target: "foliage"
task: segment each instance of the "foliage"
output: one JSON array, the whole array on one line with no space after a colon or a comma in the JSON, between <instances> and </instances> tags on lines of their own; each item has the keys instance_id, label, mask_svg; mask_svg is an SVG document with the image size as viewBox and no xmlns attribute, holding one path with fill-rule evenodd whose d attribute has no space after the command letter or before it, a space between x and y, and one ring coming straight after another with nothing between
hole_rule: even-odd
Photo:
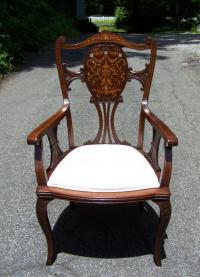
<instances>
[{"instance_id":1,"label":"foliage","mask_svg":"<svg viewBox=\"0 0 200 277\"><path fill-rule=\"evenodd\" d=\"M200 0L159 0L116 0L116 18L117 16L116 24L125 27L128 31L141 32L146 32L154 30L157 28L165 28L169 27L173 29L185 30L186 29L190 30L194 30L200 22L198 20L194 20L194 17L198 18L198 16L200 13Z\"/></svg>"},{"instance_id":2,"label":"foliage","mask_svg":"<svg viewBox=\"0 0 200 277\"><path fill-rule=\"evenodd\" d=\"M11 56L8 53L4 51L1 44L0 45L0 78L4 76L2 75L5 75L5 73L13 68L12 63L11 64L12 60Z\"/></svg>"},{"instance_id":3,"label":"foliage","mask_svg":"<svg viewBox=\"0 0 200 277\"><path fill-rule=\"evenodd\" d=\"M125 21L128 14L128 13L125 7L121 6L117 6L115 10L115 15L116 19L115 24L117 28L124 28L125 26L125 22L127 21Z\"/></svg>"},{"instance_id":4,"label":"foliage","mask_svg":"<svg viewBox=\"0 0 200 277\"><path fill-rule=\"evenodd\" d=\"M114 14L115 6L115 0L96 0L90 1L92 0L86 0L86 11L87 15L112 15Z\"/></svg>"},{"instance_id":5,"label":"foliage","mask_svg":"<svg viewBox=\"0 0 200 277\"><path fill-rule=\"evenodd\" d=\"M77 34L77 32L72 21L66 18L65 14L59 10L59 7L56 8L56 0L4 0L0 2L0 52L0 74L3 75L15 65L22 61L26 53L38 50L43 45L57 36L63 34L70 36Z\"/></svg>"},{"instance_id":6,"label":"foliage","mask_svg":"<svg viewBox=\"0 0 200 277\"><path fill-rule=\"evenodd\" d=\"M150 31L154 28L159 24L159 26L164 24L165 13L166 9L166 1L162 0L161 1L153 0L126 0L122 2L124 2L124 6L127 12L127 16L124 20L124 24L126 27L127 31L142 32Z\"/></svg>"},{"instance_id":7,"label":"foliage","mask_svg":"<svg viewBox=\"0 0 200 277\"><path fill-rule=\"evenodd\" d=\"M196 30L200 22L199 18L200 12L200 0L114 0L110 1L106 0L94 0L92 1L86 0L87 6L87 15L102 14L111 14L115 13L116 18L116 22L115 26L118 28L124 28L128 31L141 32L151 32L152 30L159 29L184 30Z\"/></svg>"},{"instance_id":8,"label":"foliage","mask_svg":"<svg viewBox=\"0 0 200 277\"><path fill-rule=\"evenodd\" d=\"M83 32L89 31L93 32L97 32L97 28L91 23L87 21L80 21L76 22L72 19L75 9L75 1L66 0L2 0L0 2L0 76L4 75L8 71L12 69L15 65L23 60L25 54L34 51L38 50L41 46L46 44L49 40L53 40L57 36L61 34L65 34L69 36L77 35L77 28ZM98 23L101 29L107 29L111 31L119 31L119 27L128 31L141 32L146 32L158 30L189 30L196 31L200 21L200 0L110 0L92 0L94 1L85 0L87 5L87 14L107 14L112 15L115 11L116 20L115 27L112 21L107 24L104 21L102 24Z\"/></svg>"}]
</instances>

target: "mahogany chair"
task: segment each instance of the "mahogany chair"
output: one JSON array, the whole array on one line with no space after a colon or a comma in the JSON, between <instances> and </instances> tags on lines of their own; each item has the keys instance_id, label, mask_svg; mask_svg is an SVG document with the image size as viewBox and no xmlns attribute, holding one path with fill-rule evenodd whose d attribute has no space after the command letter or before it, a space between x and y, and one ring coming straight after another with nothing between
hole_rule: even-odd
<instances>
[{"instance_id":1,"label":"mahogany chair","mask_svg":"<svg viewBox=\"0 0 200 277\"><path fill-rule=\"evenodd\" d=\"M154 261L157 266L161 266L161 248L166 235L165 231L169 222L171 214L170 193L169 185L172 167L172 147L178 144L177 137L158 117L151 112L148 106L148 101L156 57L156 45L154 40L148 38L144 44L132 43L116 34L105 31L94 35L77 44L67 44L64 37L59 37L56 42L56 61L63 98L63 104L61 108L32 132L28 137L28 144L35 145L35 167L37 182L37 202L36 209L38 220L47 239L48 249L47 265L51 265L55 260L57 255L54 245L54 237L48 220L47 209L48 203L54 199L65 199L70 201L71 205L77 202L102 204L129 203L138 202L141 208L145 200L151 200L159 206L160 216L154 246ZM74 141L72 119L68 94L71 82L78 79L86 83L88 89L91 94L90 103L94 104L98 114L99 124L96 137L79 146L75 145ZM123 101L122 94L127 82L136 79L141 83L143 96L141 106L137 146L133 146L125 141L120 140L116 132L114 119L117 107ZM90 46L80 73L70 71L62 61L61 51L68 50L76 50ZM143 71L136 71L129 67L122 47L141 51L149 50L151 56ZM66 119L69 148L64 152L60 149L57 133L58 124ZM43 161L43 136L47 136L50 144L51 158L49 167L45 168ZM144 152L144 129L146 120L152 127L152 139L149 152ZM161 138L164 142L164 160L163 169L159 165L158 152Z\"/></svg>"}]
</instances>

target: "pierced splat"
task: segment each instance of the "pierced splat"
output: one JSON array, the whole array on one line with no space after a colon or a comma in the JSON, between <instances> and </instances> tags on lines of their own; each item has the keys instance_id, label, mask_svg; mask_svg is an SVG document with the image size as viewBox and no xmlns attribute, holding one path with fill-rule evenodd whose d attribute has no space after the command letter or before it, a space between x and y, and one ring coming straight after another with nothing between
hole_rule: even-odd
<instances>
[{"instance_id":1,"label":"pierced splat","mask_svg":"<svg viewBox=\"0 0 200 277\"><path fill-rule=\"evenodd\" d=\"M153 135L152 139L151 146L150 150L147 156L148 156L148 160L149 158L151 162L152 160L152 163L157 171L159 172L161 170L158 162L158 154L159 148L161 137L161 136L158 131L157 132L155 128L153 128Z\"/></svg>"},{"instance_id":2,"label":"pierced splat","mask_svg":"<svg viewBox=\"0 0 200 277\"><path fill-rule=\"evenodd\" d=\"M115 99L120 96L126 84L128 75L128 64L125 55L120 46L104 43L106 44L101 44L91 47L85 60L84 67L84 78L88 88L92 95L98 99L103 98L107 98Z\"/></svg>"},{"instance_id":3,"label":"pierced splat","mask_svg":"<svg viewBox=\"0 0 200 277\"><path fill-rule=\"evenodd\" d=\"M63 154L63 153L59 145L59 142L57 136L57 126L54 128L49 130L49 133L48 131L47 135L49 142L50 146L51 156L50 164L47 170L47 172L49 172L55 167L57 163L60 159Z\"/></svg>"},{"instance_id":4,"label":"pierced splat","mask_svg":"<svg viewBox=\"0 0 200 277\"><path fill-rule=\"evenodd\" d=\"M90 140L84 143L85 144L109 143L111 144L114 143L122 144L131 145L131 144L124 140L122 141L118 138L116 130L114 121L115 113L119 103L122 103L123 101L122 97L119 97L115 102L111 101L102 101L97 99L93 97L92 96L90 102L95 104L96 109L98 114L99 120L99 128L96 136L94 140Z\"/></svg>"},{"instance_id":5,"label":"pierced splat","mask_svg":"<svg viewBox=\"0 0 200 277\"><path fill-rule=\"evenodd\" d=\"M56 40L56 61L59 74L60 82L64 101L68 99L68 94L71 82L78 79L86 83L94 101L93 102L97 110L99 118L99 130L95 139L90 143L101 143L101 141L107 141L104 139L105 135L108 142L113 141L119 143L123 143L118 138L114 126L114 114L120 101L119 100L126 85L127 81L134 79L138 80L142 84L143 98L147 104L151 85L155 62L156 54L156 49L155 42L148 38L144 44L138 44L130 42L115 34L107 32L101 32L77 44L68 44L63 36ZM64 63L63 65L61 54L62 50L73 50L85 48L86 47L90 47L85 59L83 66L79 72L74 72L68 69ZM144 70L138 71L128 67L127 59L123 50L124 47L136 50L150 50L150 58L149 63L145 66ZM143 149L144 126L145 119L143 111L141 109L140 123L138 131L138 148ZM73 138L71 114L68 121L70 122L69 132ZM69 108L67 113L71 113Z\"/></svg>"},{"instance_id":6,"label":"pierced splat","mask_svg":"<svg viewBox=\"0 0 200 277\"><path fill-rule=\"evenodd\" d=\"M64 77L67 91L70 91L71 90L69 86L70 86L70 85L73 81L78 79L82 81L84 81L83 70L81 67L79 72L75 72L71 71L67 68L66 64L62 64L63 71L64 73Z\"/></svg>"},{"instance_id":7,"label":"pierced splat","mask_svg":"<svg viewBox=\"0 0 200 277\"><path fill-rule=\"evenodd\" d=\"M145 64L145 69L144 69L140 71L135 71L131 68L133 67L129 67L128 77L128 81L132 81L130 80L135 79L139 81L142 85L142 90L144 90L148 79L150 76L150 69L149 64Z\"/></svg>"}]
</instances>

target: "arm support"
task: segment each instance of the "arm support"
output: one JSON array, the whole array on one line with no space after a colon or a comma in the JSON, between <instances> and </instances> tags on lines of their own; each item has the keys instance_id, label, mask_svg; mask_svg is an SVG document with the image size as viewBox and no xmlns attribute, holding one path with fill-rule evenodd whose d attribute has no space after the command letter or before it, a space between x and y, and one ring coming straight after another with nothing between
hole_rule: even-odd
<instances>
[{"instance_id":1,"label":"arm support","mask_svg":"<svg viewBox=\"0 0 200 277\"><path fill-rule=\"evenodd\" d=\"M175 134L171 131L167 125L163 122L155 115L151 112L147 106L148 105L143 105L143 109L145 117L149 122L152 126L152 127L156 129L156 130L164 140L165 141L165 145L170 147L179 145L178 144L178 139Z\"/></svg>"},{"instance_id":2,"label":"arm support","mask_svg":"<svg viewBox=\"0 0 200 277\"><path fill-rule=\"evenodd\" d=\"M59 142L57 138L57 129L58 125L62 119L66 117L67 121L68 129L69 137L73 146L73 138L71 120L71 115L69 107L69 104L64 104L62 108L48 119L40 125L33 131L29 135L27 139L27 143L35 146L35 168L37 181L39 186L46 186L47 184L48 176L49 172L53 169L62 157L63 153L59 146ZM46 134L50 144L51 158L50 163L48 168L46 170L43 161L43 144L42 139Z\"/></svg>"},{"instance_id":3,"label":"arm support","mask_svg":"<svg viewBox=\"0 0 200 277\"><path fill-rule=\"evenodd\" d=\"M40 125L28 135L27 142L27 143L31 145L37 145L45 134L46 136L50 129L52 129L58 125L61 120L65 117L69 106L68 104L65 104L59 111L54 114Z\"/></svg>"},{"instance_id":4,"label":"arm support","mask_svg":"<svg viewBox=\"0 0 200 277\"><path fill-rule=\"evenodd\" d=\"M152 139L151 148L148 154L148 156L152 162L152 164L153 164L160 177L161 170L159 166L158 155L160 140L161 136L163 138L164 142L164 164L162 170L162 174L160 180L160 186L163 187L168 187L170 182L172 167L172 147L178 145L178 139L175 134L171 131L167 125L163 122L155 115L151 112L146 104L143 104L143 110L144 116L152 126L153 130L153 137Z\"/></svg>"}]
</instances>

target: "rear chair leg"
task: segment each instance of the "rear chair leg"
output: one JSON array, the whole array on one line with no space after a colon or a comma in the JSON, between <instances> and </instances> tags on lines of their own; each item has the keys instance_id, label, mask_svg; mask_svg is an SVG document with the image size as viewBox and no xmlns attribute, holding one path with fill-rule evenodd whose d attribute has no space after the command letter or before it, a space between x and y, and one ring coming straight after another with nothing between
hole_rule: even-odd
<instances>
[{"instance_id":1,"label":"rear chair leg","mask_svg":"<svg viewBox=\"0 0 200 277\"><path fill-rule=\"evenodd\" d=\"M169 199L167 200L155 200L154 202L159 206L160 212L160 217L158 225L157 230L156 238L154 248L154 261L157 266L162 266L161 261L161 249L163 242L165 235L166 237L166 232L165 232L169 222L171 215L171 204Z\"/></svg>"},{"instance_id":2,"label":"rear chair leg","mask_svg":"<svg viewBox=\"0 0 200 277\"><path fill-rule=\"evenodd\" d=\"M70 202L69 206L70 210L74 210L75 208L75 202L70 201Z\"/></svg>"},{"instance_id":3,"label":"rear chair leg","mask_svg":"<svg viewBox=\"0 0 200 277\"><path fill-rule=\"evenodd\" d=\"M140 212L144 212L144 201L140 201L139 203L138 201L138 208Z\"/></svg>"},{"instance_id":4,"label":"rear chair leg","mask_svg":"<svg viewBox=\"0 0 200 277\"><path fill-rule=\"evenodd\" d=\"M36 211L38 220L43 231L46 237L48 248L48 254L47 258L46 265L52 265L55 260L57 256L57 254L55 251L54 241L53 234L49 221L47 211L47 207L48 203L53 199L44 199L38 198L36 206Z\"/></svg>"}]
</instances>

